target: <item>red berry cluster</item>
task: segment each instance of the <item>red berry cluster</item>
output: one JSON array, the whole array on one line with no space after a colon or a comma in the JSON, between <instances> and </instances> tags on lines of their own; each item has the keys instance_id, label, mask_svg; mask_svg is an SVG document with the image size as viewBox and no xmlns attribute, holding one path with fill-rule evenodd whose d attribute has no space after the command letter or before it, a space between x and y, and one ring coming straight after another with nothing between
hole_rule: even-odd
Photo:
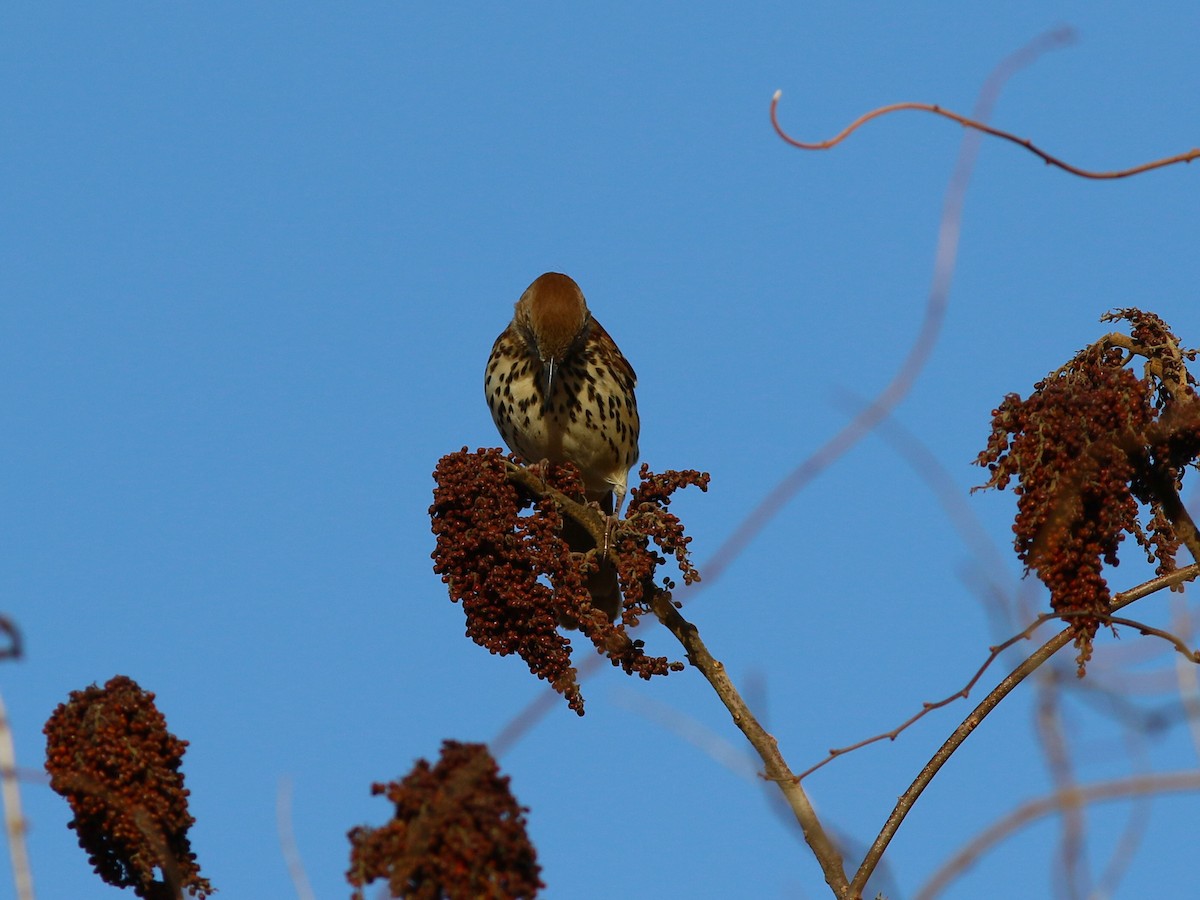
<instances>
[{"instance_id":1,"label":"red berry cluster","mask_svg":"<svg viewBox=\"0 0 1200 900\"><path fill-rule=\"evenodd\" d=\"M364 900L363 888L377 879L387 880L391 896L420 900L447 898L532 898L542 886L535 850L527 837L524 814L529 810L518 805L509 789L509 778L500 776L497 764L484 745L445 741L439 761L433 766L421 759L402 781L372 785L372 795L384 795L396 806L393 818L381 828L357 827L350 831L351 857L347 879L356 889L352 900Z\"/></svg>"},{"instance_id":2,"label":"red berry cluster","mask_svg":"<svg viewBox=\"0 0 1200 900\"><path fill-rule=\"evenodd\" d=\"M180 767L187 743L168 732L164 718L154 705L154 696L125 676L115 676L102 689L94 685L71 693L67 703L59 705L43 729L47 739L46 767L52 789L67 799L75 816L69 824L99 876L110 885L133 888L136 895L145 898L176 898L183 889L202 899L214 891L207 879L202 878L186 833L195 820L188 812L187 795ZM155 878L155 869L161 870L161 881Z\"/></svg>"},{"instance_id":3,"label":"red berry cluster","mask_svg":"<svg viewBox=\"0 0 1200 900\"><path fill-rule=\"evenodd\" d=\"M553 490L582 505L585 501L578 471L569 464L521 469L495 449L464 450L442 457L435 472L434 504L429 508L437 541L433 568L448 586L452 601L463 603L469 637L495 654L518 654L534 673L563 694L571 708L583 714L583 703L571 658L571 643L559 630L560 623L570 623L623 671L646 678L682 669L682 664L644 654L641 641L630 640L627 632L649 609L656 567L666 560L648 547L651 541L678 560L686 582L699 578L687 560L687 539L677 518L665 510L671 491L688 484L707 485L707 476L696 473L651 474L643 467L643 484L633 492L629 516L617 529L608 552L619 572L624 601L622 620L616 624L591 604L587 576L597 566L595 551L574 553L563 535L564 515L551 495Z\"/></svg>"},{"instance_id":4,"label":"red berry cluster","mask_svg":"<svg viewBox=\"0 0 1200 900\"><path fill-rule=\"evenodd\" d=\"M1111 595L1102 568L1119 565L1118 548L1126 535L1133 535L1162 575L1174 570L1182 508L1177 498L1184 469L1200 456L1200 404L1184 361L1194 358L1194 351L1181 351L1178 340L1157 316L1128 308L1107 315L1106 321L1126 320L1132 324L1132 338L1113 334L1081 351L1071 362L1036 384L1027 400L1010 393L994 412L989 444L976 461L992 473L985 487L1003 488L1017 478L1018 511L1013 527L1017 554L1050 589L1052 608L1075 628L1080 674L1091 655L1092 638L1109 610ZM1145 359L1145 374L1139 378L1127 365L1137 357ZM1142 524L1139 504L1149 508L1149 520Z\"/></svg>"}]
</instances>

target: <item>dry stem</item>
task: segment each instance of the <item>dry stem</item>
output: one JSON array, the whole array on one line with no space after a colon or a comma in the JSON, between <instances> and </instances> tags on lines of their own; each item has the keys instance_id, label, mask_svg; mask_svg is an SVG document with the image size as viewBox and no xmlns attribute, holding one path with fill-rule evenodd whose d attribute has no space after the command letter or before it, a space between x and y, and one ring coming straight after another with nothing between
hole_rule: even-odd
<instances>
[{"instance_id":1,"label":"dry stem","mask_svg":"<svg viewBox=\"0 0 1200 900\"><path fill-rule=\"evenodd\" d=\"M967 698L972 690L992 663L1007 649L1023 640L1031 638L1034 631L1045 622L1057 617L1051 614L1045 614L1040 616L1024 630L998 645L991 647L988 657L964 686L954 693L938 701L922 703L922 709L891 730L870 737L841 748L831 748L826 758L800 773L797 777L802 780L840 756L884 740L894 740L904 731L928 714L957 700Z\"/></svg>"},{"instance_id":2,"label":"dry stem","mask_svg":"<svg viewBox=\"0 0 1200 900\"><path fill-rule=\"evenodd\" d=\"M660 620L683 645L689 662L704 675L730 713L734 722L758 753L765 766L764 777L776 783L793 812L806 840L824 873L826 881L838 897L846 897L849 890L842 857L824 830L805 792L781 755L775 738L766 731L754 716L729 678L722 663L713 657L701 639L696 628L682 616L666 594L655 590L651 606Z\"/></svg>"},{"instance_id":3,"label":"dry stem","mask_svg":"<svg viewBox=\"0 0 1200 900\"><path fill-rule=\"evenodd\" d=\"M34 894L31 870L25 838L26 823L22 810L15 755L15 748L5 705L0 697L0 794L3 798L5 825L17 897L21 900L33 900Z\"/></svg>"},{"instance_id":4,"label":"dry stem","mask_svg":"<svg viewBox=\"0 0 1200 900\"><path fill-rule=\"evenodd\" d=\"M1046 164L1083 178L1098 180L1120 179L1179 163L1188 163L1200 157L1200 147L1188 151L1125 169L1110 171L1093 171L1079 168L1056 157L1034 145L1031 141L933 104L914 102L897 103L876 108L860 116L833 138L818 142L806 142L795 139L784 131L777 118L777 107L783 91L778 91L773 95L770 107L771 122L778 135L791 146L808 150L825 150L835 146L868 121L896 111L909 110L929 112L949 119L971 129L1012 142L1041 158Z\"/></svg>"}]
</instances>

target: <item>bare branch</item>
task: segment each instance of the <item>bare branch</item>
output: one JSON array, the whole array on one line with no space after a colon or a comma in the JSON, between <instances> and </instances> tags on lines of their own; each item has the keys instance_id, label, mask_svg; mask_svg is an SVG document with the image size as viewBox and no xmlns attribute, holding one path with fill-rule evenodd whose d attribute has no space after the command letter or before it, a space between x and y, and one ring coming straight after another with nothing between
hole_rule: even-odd
<instances>
[{"instance_id":1,"label":"bare branch","mask_svg":"<svg viewBox=\"0 0 1200 900\"><path fill-rule=\"evenodd\" d=\"M777 134L789 145L806 150L825 150L834 147L867 122L891 113L908 110L928 112L952 120L968 128L1014 143L1041 158L1046 164L1082 178L1097 180L1111 180L1129 177L1179 163L1188 163L1200 157L1200 147L1188 151L1125 169L1110 171L1092 171L1077 167L1043 150L1027 139L933 104L914 102L903 102L879 107L860 116L833 138L817 142L805 142L792 137L783 129L778 120L777 109L783 91L777 90L771 100L770 111L771 122Z\"/></svg>"},{"instance_id":2,"label":"bare branch","mask_svg":"<svg viewBox=\"0 0 1200 900\"><path fill-rule=\"evenodd\" d=\"M921 794L944 764L991 711L1028 676L1075 638L1075 628L1069 627L1053 637L1003 679L963 721L937 751L896 804L851 882L851 898L862 891L900 825ZM1200 565L1193 564L1166 575L1155 578L1114 597L1110 608L1115 611L1152 593L1193 579L1200 575Z\"/></svg>"},{"instance_id":3,"label":"bare branch","mask_svg":"<svg viewBox=\"0 0 1200 900\"><path fill-rule=\"evenodd\" d=\"M298 900L315 900L315 896L296 842L293 825L292 800L293 793L291 779L285 776L279 780L276 801L276 821L281 851Z\"/></svg>"},{"instance_id":4,"label":"bare branch","mask_svg":"<svg viewBox=\"0 0 1200 900\"><path fill-rule=\"evenodd\" d=\"M847 896L848 885L842 857L824 830L805 792L785 761L774 737L767 733L747 706L728 676L723 665L713 657L701 639L695 626L684 618L665 593L655 590L651 606L659 619L683 645L689 662L704 675L730 713L734 722L761 757L765 766L764 777L776 783L793 812L807 841L824 873L825 879L838 897Z\"/></svg>"},{"instance_id":5,"label":"bare branch","mask_svg":"<svg viewBox=\"0 0 1200 900\"><path fill-rule=\"evenodd\" d=\"M704 565L705 579L700 589L715 582L733 560L804 487L878 425L908 394L936 345L947 308L956 260L966 195L980 144L978 134L969 134L964 137L944 198L932 276L920 330L901 365L889 383L866 408L802 462L775 486ZM1044 51L1064 41L1069 33L1060 29L1040 36L999 63L981 89L973 113L979 120L989 116L1005 82L1017 69L1032 62ZM782 137L790 141L779 128L775 118L778 93L772 102L772 119Z\"/></svg>"},{"instance_id":6,"label":"bare branch","mask_svg":"<svg viewBox=\"0 0 1200 900\"><path fill-rule=\"evenodd\" d=\"M3 799L5 827L17 897L21 900L33 900L34 894L31 870L25 837L26 823L22 809L15 755L15 746L5 705L0 697L0 795Z\"/></svg>"},{"instance_id":7,"label":"bare branch","mask_svg":"<svg viewBox=\"0 0 1200 900\"><path fill-rule=\"evenodd\" d=\"M534 471L527 467L518 465L505 458L504 463L507 477L510 482L524 487L533 495L552 499L562 512L569 516L585 529L593 539L598 547L605 543L607 521L597 508L591 508L575 501L553 488Z\"/></svg>"},{"instance_id":8,"label":"bare branch","mask_svg":"<svg viewBox=\"0 0 1200 900\"><path fill-rule=\"evenodd\" d=\"M1023 827L1068 805L1081 805L1153 794L1200 790L1200 771L1183 772L1141 776L1074 788L1068 791L1059 791L1045 797L1027 802L988 828L945 863L916 895L917 900L932 900L988 849Z\"/></svg>"},{"instance_id":9,"label":"bare branch","mask_svg":"<svg viewBox=\"0 0 1200 900\"><path fill-rule=\"evenodd\" d=\"M1200 663L1200 651L1194 651L1178 636L1165 630L1150 626L1132 619L1112 616L1106 616L1102 618L1102 622L1116 625L1123 625L1135 629L1142 635L1159 637L1172 645L1176 651L1193 663Z\"/></svg>"},{"instance_id":10,"label":"bare branch","mask_svg":"<svg viewBox=\"0 0 1200 900\"><path fill-rule=\"evenodd\" d=\"M1063 793L1074 789L1077 785L1074 773L1073 761L1062 719L1062 697L1061 682L1053 676L1046 678L1044 669L1039 680L1037 710L1035 721L1041 747L1056 791ZM1062 875L1055 880L1069 898L1080 898L1086 895L1085 880L1087 874L1085 868L1086 824L1081 807L1077 804L1068 804L1063 807L1058 852Z\"/></svg>"},{"instance_id":11,"label":"bare branch","mask_svg":"<svg viewBox=\"0 0 1200 900\"><path fill-rule=\"evenodd\" d=\"M802 780L840 756L884 740L894 741L900 734L932 711L944 707L957 700L967 698L984 673L1003 652L1020 641L1031 638L1036 629L1047 621L1058 618L1051 614L1043 614L1024 630L998 645L989 648L990 652L988 657L966 684L956 692L936 702L926 702L922 704L922 709L891 730L860 741L845 747L831 749L827 758L800 773L797 778Z\"/></svg>"},{"instance_id":12,"label":"bare branch","mask_svg":"<svg viewBox=\"0 0 1200 900\"><path fill-rule=\"evenodd\" d=\"M1175 656L1175 670L1180 700L1185 712L1185 720L1196 754L1200 757L1200 678L1195 665L1190 665ZM1185 598L1177 596L1173 600L1176 630L1188 636L1194 633L1194 623Z\"/></svg>"}]
</instances>

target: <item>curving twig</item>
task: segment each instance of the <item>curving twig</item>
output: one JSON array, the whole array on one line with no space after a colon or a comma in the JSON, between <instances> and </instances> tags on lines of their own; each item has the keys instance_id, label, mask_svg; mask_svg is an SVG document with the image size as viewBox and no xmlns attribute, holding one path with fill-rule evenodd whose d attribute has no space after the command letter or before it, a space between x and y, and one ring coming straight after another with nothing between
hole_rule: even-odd
<instances>
[{"instance_id":1,"label":"curving twig","mask_svg":"<svg viewBox=\"0 0 1200 900\"><path fill-rule=\"evenodd\" d=\"M298 900L316 900L296 840L293 825L292 803L293 797L293 786L290 777L284 776L279 780L276 798L276 822L281 851Z\"/></svg>"},{"instance_id":2,"label":"curving twig","mask_svg":"<svg viewBox=\"0 0 1200 900\"><path fill-rule=\"evenodd\" d=\"M774 486L702 567L706 580L689 588L688 596L713 584L769 523L801 490L872 431L908 395L936 345L947 310L958 249L967 190L981 141L978 134L965 134L945 193L935 252L933 271L919 332L890 382L867 406ZM1018 69L1034 62L1042 53L1069 40L1070 31L1061 29L1041 35L1004 59L992 71L979 93L973 113L981 120L988 117L1005 83ZM778 98L778 93L772 102L772 122ZM776 124L776 129L785 140L790 140Z\"/></svg>"},{"instance_id":3,"label":"curving twig","mask_svg":"<svg viewBox=\"0 0 1200 900\"><path fill-rule=\"evenodd\" d=\"M777 134L791 146L807 150L825 150L834 147L867 122L893 112L908 110L929 112L954 121L968 128L1014 143L1041 158L1046 164L1082 178L1097 180L1111 180L1129 177L1179 163L1188 163L1200 157L1200 147L1188 151L1125 169L1110 171L1092 171L1075 166L1046 152L1027 139L933 104L917 102L903 102L879 107L860 116L833 138L817 142L805 142L794 138L785 132L778 120L777 109L783 91L777 90L771 99L770 110L771 122Z\"/></svg>"},{"instance_id":4,"label":"curving twig","mask_svg":"<svg viewBox=\"0 0 1200 900\"><path fill-rule=\"evenodd\" d=\"M918 900L930 900L943 892L948 885L993 845L1040 818L1054 813L1067 804L1084 805L1103 801L1165 793L1200 790L1200 770L1141 776L1073 788L1068 791L1057 791L1047 796L1025 803L981 833L943 865L917 894Z\"/></svg>"},{"instance_id":5,"label":"curving twig","mask_svg":"<svg viewBox=\"0 0 1200 900\"><path fill-rule=\"evenodd\" d=\"M1200 651L1192 650L1182 638L1168 631L1131 619L1105 615L1100 620L1103 624L1123 625L1138 631L1141 635L1158 637L1170 643L1176 651L1193 663L1200 663Z\"/></svg>"}]
</instances>

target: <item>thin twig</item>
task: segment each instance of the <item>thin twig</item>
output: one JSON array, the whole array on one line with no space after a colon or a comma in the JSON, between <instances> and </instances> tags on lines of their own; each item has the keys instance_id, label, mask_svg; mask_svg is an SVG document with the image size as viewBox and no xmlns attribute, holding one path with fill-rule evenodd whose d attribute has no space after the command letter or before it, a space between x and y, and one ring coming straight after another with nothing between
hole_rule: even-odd
<instances>
[{"instance_id":1,"label":"thin twig","mask_svg":"<svg viewBox=\"0 0 1200 900\"><path fill-rule=\"evenodd\" d=\"M1144 623L1131 619L1105 615L1098 620L1106 624L1122 625L1135 629L1142 635L1159 637L1172 645L1176 651L1193 663L1200 663L1200 651L1194 651L1178 636L1168 631L1150 626Z\"/></svg>"},{"instance_id":2,"label":"thin twig","mask_svg":"<svg viewBox=\"0 0 1200 900\"><path fill-rule=\"evenodd\" d=\"M666 594L655 589L652 599L652 608L659 619L683 645L689 662L703 674L728 710L734 722L757 752L765 765L764 777L777 784L792 811L830 886L838 897L846 897L848 886L842 857L824 830L803 788L786 763L773 736L767 733L747 706L728 676L723 665L711 655L694 626L684 618Z\"/></svg>"},{"instance_id":3,"label":"thin twig","mask_svg":"<svg viewBox=\"0 0 1200 900\"><path fill-rule=\"evenodd\" d=\"M291 779L286 776L280 779L277 790L276 807L277 830L279 835L280 847L294 889L299 900L315 900L315 895L305 869L295 837L292 821L292 802L293 792Z\"/></svg>"},{"instance_id":4,"label":"thin twig","mask_svg":"<svg viewBox=\"0 0 1200 900\"><path fill-rule=\"evenodd\" d=\"M1113 897L1117 887L1129 869L1147 835L1149 829L1152 804L1150 795L1140 794L1133 798L1125 827L1110 855L1107 865L1096 881L1092 891L1093 897ZM1142 762L1142 770L1136 777L1145 777L1149 762L1146 755L1143 736L1135 733L1127 736L1130 743L1135 736L1140 739L1136 747L1130 746L1131 756L1136 755Z\"/></svg>"},{"instance_id":5,"label":"thin twig","mask_svg":"<svg viewBox=\"0 0 1200 900\"><path fill-rule=\"evenodd\" d=\"M1010 581L1005 558L994 539L983 525L974 507L969 504L960 487L926 441L907 427L897 416L889 415L878 424L877 437L891 447L910 467L925 484L941 507L956 536L960 538L975 557L982 573L983 584L980 589L985 610L992 616L995 626L1007 633L1015 626L1012 614L1013 599L1002 583ZM865 408L867 401L851 391L839 390L849 411L853 413Z\"/></svg>"},{"instance_id":6,"label":"thin twig","mask_svg":"<svg viewBox=\"0 0 1200 900\"><path fill-rule=\"evenodd\" d=\"M964 686L949 696L935 702L926 702L922 704L922 709L891 730L873 736L844 747L830 749L826 758L800 773L797 777L802 780L831 762L838 757L884 740L894 741L899 735L928 714L957 700L967 698L972 690L992 663L1007 649L1023 640L1031 638L1036 629L1046 622L1056 618L1053 614L1043 614L1024 630L1003 642L990 648L988 657Z\"/></svg>"},{"instance_id":7,"label":"thin twig","mask_svg":"<svg viewBox=\"0 0 1200 900\"><path fill-rule=\"evenodd\" d=\"M878 864L887 846L916 800L948 759L991 711L1022 681L1060 649L1070 643L1074 635L1073 629L1064 629L1013 670L964 720L921 771L907 791L902 795L864 859L851 884L852 896L856 890L860 892Z\"/></svg>"},{"instance_id":8,"label":"thin twig","mask_svg":"<svg viewBox=\"0 0 1200 900\"><path fill-rule=\"evenodd\" d=\"M653 698L641 691L627 688L611 694L614 705L623 706L665 729L685 744L689 744L730 772L755 784L760 783L759 773L752 756L740 742L735 745L732 741L671 704Z\"/></svg>"},{"instance_id":9,"label":"thin twig","mask_svg":"<svg viewBox=\"0 0 1200 900\"><path fill-rule=\"evenodd\" d=\"M1026 825L1057 811L1068 803L1083 805L1099 802L1155 794L1200 790L1200 771L1183 772L1141 776L1078 787L1066 792L1059 792L1025 803L989 827L945 863L916 894L916 900L932 900L989 848Z\"/></svg>"},{"instance_id":10,"label":"thin twig","mask_svg":"<svg viewBox=\"0 0 1200 900\"><path fill-rule=\"evenodd\" d=\"M867 434L906 397L929 358L937 341L947 309L959 242L966 194L981 142L978 133L968 133L964 137L956 164L944 196L932 276L920 330L901 365L889 383L868 406L780 481L704 565L705 580L691 589L691 593L714 583L741 552L792 499L803 488L836 460L842 457ZM1008 78L1018 69L1033 62L1041 53L1064 42L1064 33L1060 30L1042 35L1000 62L982 87L973 112L977 119L987 118ZM772 122L777 98L772 101Z\"/></svg>"},{"instance_id":11,"label":"thin twig","mask_svg":"<svg viewBox=\"0 0 1200 900\"><path fill-rule=\"evenodd\" d=\"M872 110L860 116L833 138L817 142L806 142L793 138L783 129L778 120L777 109L783 91L777 90L771 99L770 110L771 122L777 134L791 146L807 150L825 150L834 147L867 122L894 112L909 110L928 112L954 121L968 128L1011 142L1040 157L1046 164L1083 178L1097 180L1121 179L1179 163L1188 163L1200 157L1199 148L1125 169L1112 171L1093 171L1079 168L1052 155L1033 144L1031 140L991 126L977 119L967 117L937 105L917 102L906 102L887 105Z\"/></svg>"},{"instance_id":12,"label":"thin twig","mask_svg":"<svg viewBox=\"0 0 1200 900\"><path fill-rule=\"evenodd\" d=\"M1176 656L1175 661L1175 670L1180 701L1185 713L1185 719L1195 752L1200 758L1200 679L1195 665L1187 665ZM1173 602L1178 623L1177 629L1190 636L1193 632L1193 622L1187 601L1184 597L1177 596Z\"/></svg>"},{"instance_id":13,"label":"thin twig","mask_svg":"<svg viewBox=\"0 0 1200 900\"><path fill-rule=\"evenodd\" d=\"M850 898L860 894L902 822L922 793L945 763L994 708L1031 673L1035 671L1060 649L1070 643L1076 635L1075 627L1068 627L1048 641L1006 676L963 721L937 751L898 801L864 859L850 885ZM1109 608L1115 611L1154 592L1194 579L1200 574L1200 565L1194 564L1152 579L1113 598Z\"/></svg>"},{"instance_id":14,"label":"thin twig","mask_svg":"<svg viewBox=\"0 0 1200 900\"><path fill-rule=\"evenodd\" d=\"M607 520L596 507L590 507L573 500L551 486L529 468L504 460L508 481L524 487L535 496L552 499L560 510L568 515L587 531L594 541L597 547L602 546L606 536Z\"/></svg>"},{"instance_id":15,"label":"thin twig","mask_svg":"<svg viewBox=\"0 0 1200 900\"><path fill-rule=\"evenodd\" d=\"M1035 720L1040 743L1056 791L1065 795L1078 786L1073 769L1073 758L1068 745L1062 719L1061 701L1063 694L1056 679L1039 677L1037 712ZM1087 892L1083 880L1087 875L1084 856L1086 824L1082 808L1077 804L1066 803L1062 809L1059 845L1059 861L1062 867L1062 878L1056 880L1072 900L1085 896Z\"/></svg>"},{"instance_id":16,"label":"thin twig","mask_svg":"<svg viewBox=\"0 0 1200 900\"><path fill-rule=\"evenodd\" d=\"M34 894L31 870L25 837L26 823L22 811L14 742L5 704L0 696L0 795L3 799L5 826L17 896L20 900L33 900Z\"/></svg>"}]
</instances>

